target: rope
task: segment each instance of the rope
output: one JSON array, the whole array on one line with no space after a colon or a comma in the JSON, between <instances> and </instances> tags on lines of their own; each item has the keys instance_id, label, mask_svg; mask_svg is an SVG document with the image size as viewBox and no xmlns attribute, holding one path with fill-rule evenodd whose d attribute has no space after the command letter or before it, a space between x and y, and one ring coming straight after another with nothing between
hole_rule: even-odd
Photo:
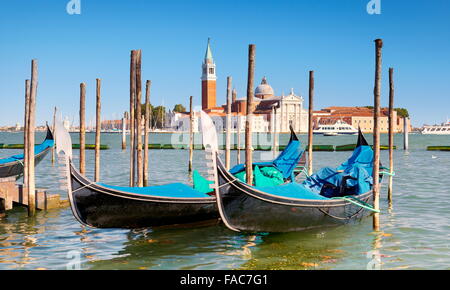
<instances>
[{"instance_id":1,"label":"rope","mask_svg":"<svg viewBox=\"0 0 450 290\"><path fill-rule=\"evenodd\" d=\"M72 190L72 193L74 193L78 191L79 190L83 189L92 185L96 183L94 182L92 182L88 184L78 188L74 190Z\"/></svg>"},{"instance_id":2,"label":"rope","mask_svg":"<svg viewBox=\"0 0 450 290\"><path fill-rule=\"evenodd\" d=\"M347 220L351 219L357 215L361 212L363 208L361 208L352 215L348 217L342 218L343 217L339 217L332 215L320 208L317 209L320 211L326 215L327 215L333 218L340 220Z\"/></svg>"},{"instance_id":3,"label":"rope","mask_svg":"<svg viewBox=\"0 0 450 290\"><path fill-rule=\"evenodd\" d=\"M380 211L373 208L373 206L352 196L346 196L342 197L335 197L331 199L342 199L356 205L361 207L362 208L372 211L376 213L380 213Z\"/></svg>"},{"instance_id":4,"label":"rope","mask_svg":"<svg viewBox=\"0 0 450 290\"><path fill-rule=\"evenodd\" d=\"M395 176L395 172L389 173L391 172L386 171L382 171L378 173L385 175L394 176Z\"/></svg>"}]
</instances>

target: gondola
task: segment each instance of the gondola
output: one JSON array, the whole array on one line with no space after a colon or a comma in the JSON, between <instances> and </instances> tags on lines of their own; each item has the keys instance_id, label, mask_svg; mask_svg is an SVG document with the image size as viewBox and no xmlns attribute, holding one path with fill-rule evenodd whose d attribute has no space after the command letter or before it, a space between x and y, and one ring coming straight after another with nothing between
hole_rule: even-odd
<instances>
[{"instance_id":1,"label":"gondola","mask_svg":"<svg viewBox=\"0 0 450 290\"><path fill-rule=\"evenodd\" d=\"M23 170L24 154L18 154L7 158L0 159L0 178L13 177L19 177L23 174ZM35 145L35 166L39 164L45 157L54 145L53 135L51 131L47 125L47 130L46 137L43 142L39 145Z\"/></svg>"},{"instance_id":2,"label":"gondola","mask_svg":"<svg viewBox=\"0 0 450 290\"><path fill-rule=\"evenodd\" d=\"M78 172L72 161L71 137L60 122L56 122L56 136L57 152L64 152L67 171L67 188L72 211L76 219L83 225L98 228L135 228L194 224L211 220L218 220L219 216L214 191L210 194L199 191L185 184L177 183L139 188L135 187L122 187L93 182Z\"/></svg>"},{"instance_id":3,"label":"gondola","mask_svg":"<svg viewBox=\"0 0 450 290\"><path fill-rule=\"evenodd\" d=\"M359 220L373 212L373 193L370 183L371 168L373 161L373 152L360 131L358 138L358 144L351 157L336 170L326 168L307 178L305 182L301 184L295 182L278 186L261 188L256 186L251 186L237 179L225 169L222 162L214 148L217 148L214 125L211 120L207 121L203 120L209 118L206 114L202 114L203 131L212 135L207 138L215 156L216 180L216 193L219 212L222 220L229 229L236 231L263 232L291 232L320 227L333 226L351 223ZM334 196L320 194L309 189L321 183L324 193L339 193ZM354 167L358 178L344 173L348 171L351 173ZM327 183L325 176L331 177ZM309 181L308 188L304 183Z\"/></svg>"}]
</instances>

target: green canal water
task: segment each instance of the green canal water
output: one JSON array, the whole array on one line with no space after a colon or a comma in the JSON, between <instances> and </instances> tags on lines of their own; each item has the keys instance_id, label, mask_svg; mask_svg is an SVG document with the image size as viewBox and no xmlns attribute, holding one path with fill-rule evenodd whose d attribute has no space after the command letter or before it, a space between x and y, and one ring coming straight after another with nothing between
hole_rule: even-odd
<instances>
[{"instance_id":1,"label":"green canal water","mask_svg":"<svg viewBox=\"0 0 450 290\"><path fill-rule=\"evenodd\" d=\"M26 215L26 209L16 208L0 220L0 269L65 269L69 268L94 269L366 269L370 268L393 269L450 269L450 190L447 184L450 166L450 152L428 152L424 149L429 145L450 145L450 136L434 136L410 135L410 151L395 150L394 205L390 210L386 198L386 181L383 186L381 200L381 233L372 232L370 217L355 225L285 234L244 234L232 232L221 224L187 229L98 229L84 228L75 220L69 208L40 212L30 220ZM187 150L150 150L150 184L162 184L170 182L191 182L187 172L188 154ZM102 144L110 144L111 150L101 151L101 181L115 185L127 185L130 153L120 150L120 134L102 134ZM51 164L51 159L48 155L36 169L36 182L38 187L45 188L66 198L66 194L58 184L58 167ZM350 156L348 152L315 152L314 157L314 169L325 166L336 166ZM315 136L315 143L339 145L355 143L356 136L339 136L331 137ZM151 143L184 142L187 138L168 134L151 135ZM0 133L0 143L22 143L22 133ZM203 151L194 151L194 167L203 173L205 167ZM93 151L87 151L87 177L93 177ZM271 159L272 155L268 152L254 152L255 160ZM21 152L20 150L0 150L0 158ZM265 135L254 136L255 142L270 143ZM403 136L395 136L396 145L401 149ZM387 152L383 151L381 156L383 164L388 164ZM287 143L288 135L283 135L279 144ZM87 142L93 144L94 136L88 133ZM382 136L382 144L387 144L387 136ZM35 140L41 140L44 134L38 134ZM78 138L74 133L73 142L78 144ZM301 135L301 141L306 143L306 135ZM232 160L236 160L236 152L232 152Z\"/></svg>"}]
</instances>

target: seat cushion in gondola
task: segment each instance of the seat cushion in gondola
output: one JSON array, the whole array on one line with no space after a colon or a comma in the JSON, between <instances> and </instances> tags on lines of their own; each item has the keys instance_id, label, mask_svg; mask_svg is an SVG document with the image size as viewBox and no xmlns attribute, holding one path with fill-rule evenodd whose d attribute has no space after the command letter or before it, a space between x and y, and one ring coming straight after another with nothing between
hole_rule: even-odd
<instances>
[{"instance_id":1,"label":"seat cushion in gondola","mask_svg":"<svg viewBox=\"0 0 450 290\"><path fill-rule=\"evenodd\" d=\"M128 187L114 186L101 183L96 183L100 186L118 191L129 193L154 196L161 197L184 198L200 198L211 197L208 194L200 192L185 184L180 183L176 183L161 185L146 187Z\"/></svg>"}]
</instances>

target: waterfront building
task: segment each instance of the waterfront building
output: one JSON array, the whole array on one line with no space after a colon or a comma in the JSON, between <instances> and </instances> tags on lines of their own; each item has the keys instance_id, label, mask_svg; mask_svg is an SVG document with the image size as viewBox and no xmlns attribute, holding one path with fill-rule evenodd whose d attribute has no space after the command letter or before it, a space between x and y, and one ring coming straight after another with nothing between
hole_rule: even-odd
<instances>
[{"instance_id":1,"label":"waterfront building","mask_svg":"<svg viewBox=\"0 0 450 290\"><path fill-rule=\"evenodd\" d=\"M316 129L321 125L330 125L334 124L339 120L348 124L355 128L360 128L365 133L372 133L374 125L373 120L373 109L369 107L344 107L333 106L314 112L313 117L314 128ZM388 108L381 108L380 115L380 133L388 133L389 127L388 113L389 114ZM394 111L394 133L402 133L404 129L404 117L398 116L397 111ZM411 121L407 118L409 130L411 131Z\"/></svg>"}]
</instances>

